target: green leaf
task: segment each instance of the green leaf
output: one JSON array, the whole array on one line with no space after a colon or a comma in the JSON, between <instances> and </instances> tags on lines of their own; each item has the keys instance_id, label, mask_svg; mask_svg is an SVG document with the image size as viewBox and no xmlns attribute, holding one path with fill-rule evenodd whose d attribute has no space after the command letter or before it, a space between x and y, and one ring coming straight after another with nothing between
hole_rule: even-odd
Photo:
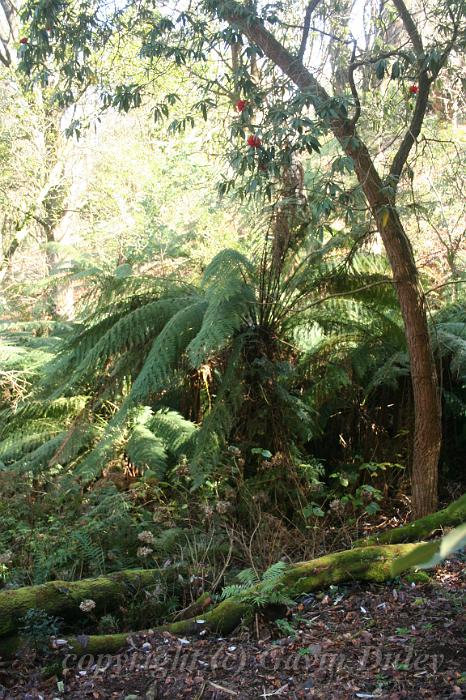
<instances>
[{"instance_id":1,"label":"green leaf","mask_svg":"<svg viewBox=\"0 0 466 700\"><path fill-rule=\"evenodd\" d=\"M400 75L401 70L400 69L400 65L399 61L395 61L393 65L392 64L391 74L391 78L393 79L397 79Z\"/></svg>"},{"instance_id":2,"label":"green leaf","mask_svg":"<svg viewBox=\"0 0 466 700\"><path fill-rule=\"evenodd\" d=\"M396 560L392 566L392 575L396 576L409 568L415 567L419 569L424 569L431 568L439 564L451 554L456 551L460 550L466 546L466 523L453 530L440 540L421 544L408 554Z\"/></svg>"},{"instance_id":3,"label":"green leaf","mask_svg":"<svg viewBox=\"0 0 466 700\"><path fill-rule=\"evenodd\" d=\"M385 59L380 59L375 65L375 69L376 75L379 80L382 80L384 77L387 65L387 60Z\"/></svg>"}]
</instances>

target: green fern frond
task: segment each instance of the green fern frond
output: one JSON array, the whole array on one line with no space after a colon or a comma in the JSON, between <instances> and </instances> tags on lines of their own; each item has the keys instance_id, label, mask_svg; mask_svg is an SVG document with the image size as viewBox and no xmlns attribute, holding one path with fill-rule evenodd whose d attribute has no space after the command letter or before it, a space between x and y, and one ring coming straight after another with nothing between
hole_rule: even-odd
<instances>
[{"instance_id":1,"label":"green fern frond","mask_svg":"<svg viewBox=\"0 0 466 700\"><path fill-rule=\"evenodd\" d=\"M169 377L179 365L187 346L194 336L198 333L202 323L207 304L204 300L191 303L178 311L170 318L154 341L152 347L147 356L143 366L132 387L129 398L130 404L144 403L148 397L162 390Z\"/></svg>"},{"instance_id":2,"label":"green fern frond","mask_svg":"<svg viewBox=\"0 0 466 700\"><path fill-rule=\"evenodd\" d=\"M283 576L288 567L286 563L282 561L278 561L272 565L263 573L262 577L262 581L265 587L276 585L278 579Z\"/></svg>"},{"instance_id":3,"label":"green fern frond","mask_svg":"<svg viewBox=\"0 0 466 700\"><path fill-rule=\"evenodd\" d=\"M66 437L67 433L64 431L44 442L34 449L23 454L22 457L13 462L8 465L8 471L19 475L30 472L36 475L46 470L49 465L50 461L60 447Z\"/></svg>"},{"instance_id":4,"label":"green fern frond","mask_svg":"<svg viewBox=\"0 0 466 700\"><path fill-rule=\"evenodd\" d=\"M45 401L31 400L23 403L18 406L15 411L1 412L0 417L1 421L8 421L10 426L12 421L16 423L31 419L45 418L62 420L65 422L69 418L83 411L90 397L77 395L78 396L64 397L50 401Z\"/></svg>"},{"instance_id":5,"label":"green fern frond","mask_svg":"<svg viewBox=\"0 0 466 700\"><path fill-rule=\"evenodd\" d=\"M249 587L254 585L260 582L260 578L255 570L251 568L248 568L241 571L237 574L237 578L240 582L243 587L245 586Z\"/></svg>"},{"instance_id":6,"label":"green fern frond","mask_svg":"<svg viewBox=\"0 0 466 700\"><path fill-rule=\"evenodd\" d=\"M367 388L367 394L369 394L378 387L383 385L395 388L397 385L400 378L409 376L409 357L406 351L400 351L393 354L374 374Z\"/></svg>"},{"instance_id":7,"label":"green fern frond","mask_svg":"<svg viewBox=\"0 0 466 700\"><path fill-rule=\"evenodd\" d=\"M103 368L110 359L122 353L129 352L132 348L144 346L147 340L157 335L177 312L186 306L186 299L161 299L146 305L133 311L117 321L84 356L74 372L70 380L71 385L77 383L81 378L101 372Z\"/></svg>"},{"instance_id":8,"label":"green fern frond","mask_svg":"<svg viewBox=\"0 0 466 700\"><path fill-rule=\"evenodd\" d=\"M24 422L21 426L20 430L7 434L5 438L0 442L0 460L6 463L20 459L24 455L34 450L39 447L45 442L63 431L63 427L59 422L55 422L47 419L33 420Z\"/></svg>"},{"instance_id":9,"label":"green fern frond","mask_svg":"<svg viewBox=\"0 0 466 700\"><path fill-rule=\"evenodd\" d=\"M127 454L132 463L141 470L148 468L155 474L158 479L163 480L167 467L167 454L162 440L158 437L148 428L142 425L136 425L132 431L126 447Z\"/></svg>"},{"instance_id":10,"label":"green fern frond","mask_svg":"<svg viewBox=\"0 0 466 700\"><path fill-rule=\"evenodd\" d=\"M203 288L222 287L232 276L236 278L241 277L245 283L249 283L254 279L256 272L254 267L248 258L237 250L231 249L225 249L214 257L207 267L204 273L202 283Z\"/></svg>"},{"instance_id":11,"label":"green fern frond","mask_svg":"<svg viewBox=\"0 0 466 700\"><path fill-rule=\"evenodd\" d=\"M176 458L182 455L190 456L194 448L194 441L199 429L195 424L187 420L177 412L167 409L160 409L151 419L149 425L152 432L160 438L165 446L166 450Z\"/></svg>"}]
</instances>

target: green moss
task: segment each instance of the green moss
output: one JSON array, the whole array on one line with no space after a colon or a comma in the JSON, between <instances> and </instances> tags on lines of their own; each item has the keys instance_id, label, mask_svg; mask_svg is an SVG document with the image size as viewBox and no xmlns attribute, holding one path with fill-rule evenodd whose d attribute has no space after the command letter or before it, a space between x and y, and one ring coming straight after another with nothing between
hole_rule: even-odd
<instances>
[{"instance_id":1,"label":"green moss","mask_svg":"<svg viewBox=\"0 0 466 700\"><path fill-rule=\"evenodd\" d=\"M453 502L446 508L417 520L405 526L384 532L355 542L355 546L368 546L378 544L395 544L405 542L413 542L428 536L437 530L447 527L454 527L466 521L466 494L463 494L459 499Z\"/></svg>"},{"instance_id":2,"label":"green moss","mask_svg":"<svg viewBox=\"0 0 466 700\"><path fill-rule=\"evenodd\" d=\"M290 566L277 580L277 586L294 595L324 588L332 584L337 584L353 580L381 582L391 578L391 566L395 559L412 551L418 545L414 544L402 544L364 547L331 554L309 561ZM251 610L248 603L233 597L221 602L210 610L185 620L180 620L159 628L158 631L166 630L177 635L197 634L204 629L216 633L227 634L233 631ZM113 653L125 646L129 632L120 634L94 635L83 638L72 637L67 640L74 653L79 654ZM12 657L20 642L19 637L0 639L0 654L5 658ZM94 591L86 588L86 596L95 599ZM260 588L259 584L250 589L251 595ZM78 586L73 590L79 590L82 596L84 591Z\"/></svg>"},{"instance_id":3,"label":"green moss","mask_svg":"<svg viewBox=\"0 0 466 700\"><path fill-rule=\"evenodd\" d=\"M423 571L415 571L404 576L404 579L409 583L419 583L417 584L431 583L432 581L431 577L427 573Z\"/></svg>"},{"instance_id":4,"label":"green moss","mask_svg":"<svg viewBox=\"0 0 466 700\"><path fill-rule=\"evenodd\" d=\"M79 608L80 603L85 599L91 599L96 603L95 614L102 614L117 607L125 598L133 597L137 592L160 581L161 575L160 570L150 570L136 569L114 573L104 576L72 582L55 581L40 585L9 590L0 591L0 636L8 636L17 630L21 619L28 610L32 608L43 610L50 614L58 615L66 620L72 620L83 615Z\"/></svg>"},{"instance_id":5,"label":"green moss","mask_svg":"<svg viewBox=\"0 0 466 700\"><path fill-rule=\"evenodd\" d=\"M131 633L126 632L122 633L105 635L93 635L82 637L84 636L67 638L68 643L71 648L72 652L79 656L84 654L115 653L126 646L128 638Z\"/></svg>"}]
</instances>

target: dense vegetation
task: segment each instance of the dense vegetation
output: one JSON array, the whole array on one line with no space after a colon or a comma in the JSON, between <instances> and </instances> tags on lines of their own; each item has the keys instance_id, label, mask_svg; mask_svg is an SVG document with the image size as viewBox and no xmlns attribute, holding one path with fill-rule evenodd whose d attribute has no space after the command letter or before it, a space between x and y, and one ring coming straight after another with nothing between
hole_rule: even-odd
<instances>
[{"instance_id":1,"label":"dense vegetation","mask_svg":"<svg viewBox=\"0 0 466 700\"><path fill-rule=\"evenodd\" d=\"M378 8L372 3L324 2L276 4L195 2L186 11L145 3L101 10L98 1L27 3L18 11L6 0L1 0L0 113L1 294L0 299L0 580L6 590L58 580L77 580L138 568L146 570L148 592L142 614L138 600L79 624L88 632L114 633L158 623L204 594L225 588L222 605L237 625L247 605L289 604L289 585L308 570L283 565L346 548L383 525L426 515L463 494L466 453L466 303L461 150L465 140L461 84L464 8L453 0L427 3L413 17L402 0ZM384 580L391 570L374 571L373 555L388 561L411 548L393 550L343 552L341 561L364 580ZM32 608L22 622L25 635L56 632L54 618ZM444 524L457 525L465 518L462 502ZM438 527L438 521L415 532L419 539ZM329 582L341 580L338 556ZM119 595L122 578L105 583ZM324 582L308 580L309 591Z\"/></svg>"}]
</instances>

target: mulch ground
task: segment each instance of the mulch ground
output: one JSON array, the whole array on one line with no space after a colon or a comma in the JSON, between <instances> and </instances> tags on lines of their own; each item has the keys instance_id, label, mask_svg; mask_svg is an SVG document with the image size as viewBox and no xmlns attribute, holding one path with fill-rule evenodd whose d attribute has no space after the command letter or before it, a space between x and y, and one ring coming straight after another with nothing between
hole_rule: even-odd
<instances>
[{"instance_id":1,"label":"mulch ground","mask_svg":"<svg viewBox=\"0 0 466 700\"><path fill-rule=\"evenodd\" d=\"M465 592L466 576L464 561L459 559L447 563L436 571L433 584L411 584L406 582L376 585L353 584L328 590L321 595L305 598L279 622L270 623L256 617L256 623L228 638L179 638L170 634L151 633L131 636L121 654L111 656L58 659L64 670L62 677L56 676L43 680L38 660L23 658L0 668L0 698L11 700L104 700L171 700L187 698L194 700L298 699L345 700L360 698L382 698L388 700L433 700L466 698Z\"/></svg>"}]
</instances>

